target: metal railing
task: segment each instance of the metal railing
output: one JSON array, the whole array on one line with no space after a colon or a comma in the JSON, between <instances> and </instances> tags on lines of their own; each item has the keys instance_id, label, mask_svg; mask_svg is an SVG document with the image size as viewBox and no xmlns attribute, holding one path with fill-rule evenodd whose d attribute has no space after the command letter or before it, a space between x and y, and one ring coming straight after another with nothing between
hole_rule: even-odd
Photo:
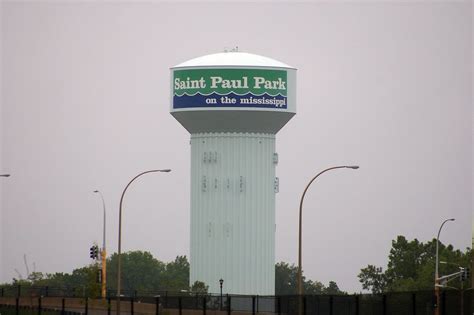
<instances>
[{"instance_id":1,"label":"metal railing","mask_svg":"<svg viewBox=\"0 0 474 315\"><path fill-rule=\"evenodd\" d=\"M165 314L169 310L178 314L204 314L211 312L215 314L297 314L298 302L298 295L276 296L222 295L185 292L142 292L132 291L127 293L120 299L124 302L123 314L147 314L154 315ZM314 315L432 315L435 303L434 291L419 291L415 292L398 292L376 295L368 294L346 295L305 295L302 299L303 314ZM12 306L36 308L40 315L42 309L74 312L82 314L87 314L94 310L93 314L110 315L115 308L114 292L110 291L107 300L96 299L78 295L77 289L69 288L33 287L11 287L5 288L0 288L0 307L7 307L10 311L2 314L10 314ZM474 310L473 291L443 290L438 305L441 315L472 315Z\"/></svg>"}]
</instances>

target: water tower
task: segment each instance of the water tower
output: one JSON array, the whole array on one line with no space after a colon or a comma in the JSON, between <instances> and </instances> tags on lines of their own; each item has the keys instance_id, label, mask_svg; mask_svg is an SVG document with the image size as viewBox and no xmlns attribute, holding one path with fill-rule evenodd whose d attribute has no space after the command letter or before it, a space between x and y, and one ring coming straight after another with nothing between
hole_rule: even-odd
<instances>
[{"instance_id":1,"label":"water tower","mask_svg":"<svg viewBox=\"0 0 474 315\"><path fill-rule=\"evenodd\" d=\"M279 181L275 174L275 168L278 163L278 155L275 150L275 135L296 113L296 69L281 62L262 56L240 52L225 52L200 57L185 62L171 68L171 115L191 133L191 193L190 282L202 281L208 285L210 292L219 292L219 280L224 279L224 293L274 295L275 283L275 196L279 188Z\"/></svg>"}]
</instances>

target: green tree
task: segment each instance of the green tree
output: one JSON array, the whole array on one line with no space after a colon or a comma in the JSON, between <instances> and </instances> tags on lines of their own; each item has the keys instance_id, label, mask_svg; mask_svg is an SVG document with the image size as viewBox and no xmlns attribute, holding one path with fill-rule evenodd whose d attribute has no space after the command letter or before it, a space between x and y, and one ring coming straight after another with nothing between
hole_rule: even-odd
<instances>
[{"instance_id":1,"label":"green tree","mask_svg":"<svg viewBox=\"0 0 474 315\"><path fill-rule=\"evenodd\" d=\"M204 293L208 291L208 286L204 283L198 281L189 286L189 278L190 265L186 256L177 256L173 262L163 263L152 256L148 251L131 251L122 254L121 260L122 264L122 284L121 289L123 294L132 294L136 290L138 294L144 294L165 291L178 292L182 290L190 290L194 292ZM30 285L74 289L79 296L84 294L90 297L97 297L100 292L100 284L96 282L99 266L98 263L75 269L70 273L64 273L44 274L40 272L32 273L27 280L14 280L13 284L20 284L24 286ZM275 265L275 287L277 295L291 295L296 294L297 273L297 267L284 262L280 262ZM303 289L305 294L342 294L335 281L330 281L327 287L318 281L308 280L303 275ZM107 260L107 289L117 290L117 271L118 255L114 253Z\"/></svg>"},{"instance_id":2,"label":"green tree","mask_svg":"<svg viewBox=\"0 0 474 315\"><path fill-rule=\"evenodd\" d=\"M280 262L275 265L275 295L293 295L297 293L297 279L298 269L294 264L290 265L284 262ZM304 294L345 294L338 287L334 281L330 281L328 287L325 287L321 282L317 281L307 280L303 273L302 277L303 283L303 288Z\"/></svg>"},{"instance_id":3,"label":"green tree","mask_svg":"<svg viewBox=\"0 0 474 315\"><path fill-rule=\"evenodd\" d=\"M383 272L381 267L377 267L373 265L368 265L367 267L362 269L358 276L359 280L362 284L363 289L369 290L374 294L381 293L385 291L387 286L385 273Z\"/></svg>"},{"instance_id":4,"label":"green tree","mask_svg":"<svg viewBox=\"0 0 474 315\"><path fill-rule=\"evenodd\" d=\"M398 236L397 239L392 241L392 247L389 254L389 260L386 272L387 286L392 289L399 286L403 283L407 284L400 287L406 287L407 290L414 290L413 286L408 284L416 283L419 273L421 267L432 260L433 255L428 249L429 245L425 245L416 239L410 242L403 236Z\"/></svg>"},{"instance_id":5,"label":"green tree","mask_svg":"<svg viewBox=\"0 0 474 315\"><path fill-rule=\"evenodd\" d=\"M38 272L34 271L29 275L27 280L31 282L34 285L40 281L44 278L44 276L42 272Z\"/></svg>"},{"instance_id":6,"label":"green tree","mask_svg":"<svg viewBox=\"0 0 474 315\"><path fill-rule=\"evenodd\" d=\"M324 293L332 295L339 294L343 293L339 288L336 282L332 281L331 280L326 288L325 287Z\"/></svg>"},{"instance_id":7,"label":"green tree","mask_svg":"<svg viewBox=\"0 0 474 315\"><path fill-rule=\"evenodd\" d=\"M46 276L40 272L34 272L28 277L28 281L31 285L38 286L46 286L54 288L65 288L74 289L79 296L85 295L89 297L97 297L100 292L100 285L97 281L97 275L100 267L96 264L92 264L85 267L74 269L71 274L63 273L46 274Z\"/></svg>"},{"instance_id":8,"label":"green tree","mask_svg":"<svg viewBox=\"0 0 474 315\"><path fill-rule=\"evenodd\" d=\"M163 279L163 285L165 289L171 291L189 290L189 279L190 265L188 261L186 256L177 256L175 260L167 264L166 265L165 271Z\"/></svg>"},{"instance_id":9,"label":"green tree","mask_svg":"<svg viewBox=\"0 0 474 315\"><path fill-rule=\"evenodd\" d=\"M64 287L66 286L70 287L74 286L70 283L71 281L69 280L73 277L69 274L63 273L56 273L52 274L47 274L40 280L36 282L35 281L35 285L40 286L60 287Z\"/></svg>"},{"instance_id":10,"label":"green tree","mask_svg":"<svg viewBox=\"0 0 474 315\"><path fill-rule=\"evenodd\" d=\"M122 253L121 259L122 293L129 294L136 290L140 294L150 293L158 291L172 291L189 290L189 263L186 256L177 256L175 260L168 263L164 263L154 258L149 252L143 251L131 251L126 253ZM78 295L97 296L100 291L100 285L97 281L97 276L99 268L99 264L93 264L88 266L75 269L70 273L65 273L43 274L39 272L32 273L28 279L24 280L20 280L14 279L12 285L16 285L20 284L25 287L31 285L75 289ZM115 252L107 260L107 285L108 289L116 290L117 286L117 270L118 256ZM206 289L206 287L197 285L196 289L202 290Z\"/></svg>"},{"instance_id":11,"label":"green tree","mask_svg":"<svg viewBox=\"0 0 474 315\"><path fill-rule=\"evenodd\" d=\"M121 289L124 292L129 293L134 290L142 292L166 289L162 282L164 277L165 267L164 263L154 258L151 253L144 251L131 251L121 254ZM115 252L107 261L107 285L109 289L117 289L117 274L118 256Z\"/></svg>"},{"instance_id":12,"label":"green tree","mask_svg":"<svg viewBox=\"0 0 474 315\"><path fill-rule=\"evenodd\" d=\"M363 288L376 293L392 291L402 291L431 290L433 287L433 283L435 268L436 238L426 243L421 242L416 239L409 241L403 236L398 236L393 242L388 257L387 269L383 272L381 267L370 265L362 269L358 276ZM465 253L459 250L454 250L452 245L446 246L440 242L439 247L439 260L449 262L449 264L440 264L440 274L445 275L459 271L457 265L461 266L468 267L471 258L471 252L468 248ZM455 281L449 284L456 287L461 286L459 281Z\"/></svg>"},{"instance_id":13,"label":"green tree","mask_svg":"<svg viewBox=\"0 0 474 315\"><path fill-rule=\"evenodd\" d=\"M295 294L297 289L297 267L284 262L280 262L275 265L275 295L288 295Z\"/></svg>"},{"instance_id":14,"label":"green tree","mask_svg":"<svg viewBox=\"0 0 474 315\"><path fill-rule=\"evenodd\" d=\"M194 293L199 293L203 294L204 293L208 293L209 286L204 283L204 282L199 281L195 281L193 285L190 287L190 291Z\"/></svg>"},{"instance_id":15,"label":"green tree","mask_svg":"<svg viewBox=\"0 0 474 315\"><path fill-rule=\"evenodd\" d=\"M73 270L72 274L68 275L63 278L64 283L60 287L67 287L75 289L80 295L84 294L89 297L95 297L99 296L100 292L100 285L97 281L97 273L99 269L98 264L91 264L91 265Z\"/></svg>"},{"instance_id":16,"label":"green tree","mask_svg":"<svg viewBox=\"0 0 474 315\"><path fill-rule=\"evenodd\" d=\"M303 278L303 294L310 295L314 295L325 294L326 288L321 282L317 281L309 280L304 280Z\"/></svg>"}]
</instances>

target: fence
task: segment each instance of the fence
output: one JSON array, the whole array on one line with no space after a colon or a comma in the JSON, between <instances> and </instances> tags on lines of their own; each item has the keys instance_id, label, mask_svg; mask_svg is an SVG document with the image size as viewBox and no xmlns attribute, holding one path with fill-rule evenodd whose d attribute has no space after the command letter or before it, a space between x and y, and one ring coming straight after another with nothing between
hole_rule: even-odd
<instances>
[{"instance_id":1,"label":"fence","mask_svg":"<svg viewBox=\"0 0 474 315\"><path fill-rule=\"evenodd\" d=\"M309 315L434 315L434 291L401 292L378 295L365 294L351 295L308 295L300 297L296 296L257 296L200 294L185 292L172 293L163 291L161 294L151 293L147 295L136 292L125 297L121 297L121 305L122 315L128 314L135 315L166 315L170 314L189 315L210 314L214 315L267 314L298 314L299 303L301 303L302 314ZM64 288L29 287L17 288L0 288L0 315L26 315L25 310L31 310L26 314L51 315L74 315L78 314L89 315L113 315L116 311L116 302L114 296L109 296L104 300L79 297L76 290ZM472 315L474 311L473 290L465 291L446 290L442 292L439 303L440 315Z\"/></svg>"},{"instance_id":2,"label":"fence","mask_svg":"<svg viewBox=\"0 0 474 315\"><path fill-rule=\"evenodd\" d=\"M8 298L1 298L0 309L0 314L5 315L60 315L79 315L83 314L81 309L76 309L76 311L69 309L65 308L64 298L61 306L58 306L53 303L48 302L44 305L42 305L42 298L38 298L35 303L32 301L22 301L23 298L14 298L13 301L8 301Z\"/></svg>"}]
</instances>

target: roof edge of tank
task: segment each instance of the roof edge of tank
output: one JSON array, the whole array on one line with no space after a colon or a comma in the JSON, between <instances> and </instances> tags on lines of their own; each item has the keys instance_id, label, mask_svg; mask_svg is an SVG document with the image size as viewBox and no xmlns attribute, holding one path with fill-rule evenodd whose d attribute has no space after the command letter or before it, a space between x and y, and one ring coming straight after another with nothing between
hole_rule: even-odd
<instances>
[{"instance_id":1,"label":"roof edge of tank","mask_svg":"<svg viewBox=\"0 0 474 315\"><path fill-rule=\"evenodd\" d=\"M272 68L289 69L298 70L296 68L274 59L264 56L243 52L231 51L233 52L226 52L206 55L194 58L183 62L169 68L171 69L184 68L207 68L230 67L243 67L266 68Z\"/></svg>"}]
</instances>

